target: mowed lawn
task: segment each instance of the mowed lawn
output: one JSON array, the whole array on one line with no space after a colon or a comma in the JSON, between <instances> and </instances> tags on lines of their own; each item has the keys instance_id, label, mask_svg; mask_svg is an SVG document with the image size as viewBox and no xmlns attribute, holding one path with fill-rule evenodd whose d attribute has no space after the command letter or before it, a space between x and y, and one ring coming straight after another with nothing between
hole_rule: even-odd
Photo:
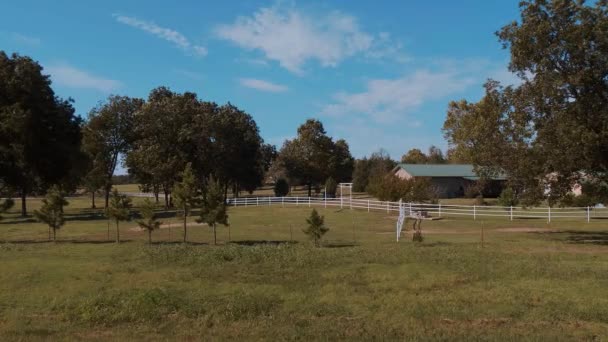
<instances>
[{"instance_id":1,"label":"mowed lawn","mask_svg":"<svg viewBox=\"0 0 608 342\"><path fill-rule=\"evenodd\" d=\"M347 339L498 340L608 340L608 220L594 220L590 223L573 221L547 222L543 220L478 220L449 218L423 223L424 243L413 243L407 232L399 243L395 242L395 214L319 208L329 228L323 249L312 247L301 230L311 209L304 207L242 207L229 209L231 228L218 227L218 246L213 246L213 234L207 226L192 224L188 229L188 244L181 243L183 231L175 217L164 217L165 227L153 234L154 244L148 246L146 233L136 230L136 222L121 223L122 244L108 242L107 222L99 211L86 210L87 198L75 199L67 209L68 223L58 234L59 243L49 243L47 227L9 213L0 225L0 335L3 340L122 340L279 339L324 340ZM109 239L114 240L115 226L111 225Z\"/></svg>"}]
</instances>

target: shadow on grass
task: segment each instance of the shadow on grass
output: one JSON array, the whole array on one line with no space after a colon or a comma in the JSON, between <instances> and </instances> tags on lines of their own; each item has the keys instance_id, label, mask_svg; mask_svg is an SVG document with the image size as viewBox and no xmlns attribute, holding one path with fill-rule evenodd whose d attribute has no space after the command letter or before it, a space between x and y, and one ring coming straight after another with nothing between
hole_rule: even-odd
<instances>
[{"instance_id":1,"label":"shadow on grass","mask_svg":"<svg viewBox=\"0 0 608 342\"><path fill-rule=\"evenodd\" d=\"M60 239L56 241L48 240L6 240L0 241L0 243L15 244L43 244L47 243L62 244L116 244L116 240L88 240L66 239ZM131 242L136 240L121 240L120 244L121 243L126 243Z\"/></svg>"},{"instance_id":2,"label":"shadow on grass","mask_svg":"<svg viewBox=\"0 0 608 342\"><path fill-rule=\"evenodd\" d=\"M535 232L535 234L546 235L552 235L556 240L563 241L568 243L581 244L586 244L601 245L608 246L608 231L585 231L565 230L563 231Z\"/></svg>"},{"instance_id":3,"label":"shadow on grass","mask_svg":"<svg viewBox=\"0 0 608 342\"><path fill-rule=\"evenodd\" d=\"M205 242L193 242L173 241L152 241L151 245L160 246L177 246L181 245L188 246L205 246L210 245L209 243ZM147 245L149 243L145 242L146 246Z\"/></svg>"},{"instance_id":4,"label":"shadow on grass","mask_svg":"<svg viewBox=\"0 0 608 342\"><path fill-rule=\"evenodd\" d=\"M351 242L333 242L329 243L326 243L322 244L322 247L325 248L347 248L354 247L358 246L358 244Z\"/></svg>"},{"instance_id":5,"label":"shadow on grass","mask_svg":"<svg viewBox=\"0 0 608 342\"><path fill-rule=\"evenodd\" d=\"M249 246L270 245L280 245L284 244L289 245L294 245L298 243L297 241L281 240L238 240L236 241L232 241L228 243L233 244L234 244L242 246Z\"/></svg>"}]
</instances>

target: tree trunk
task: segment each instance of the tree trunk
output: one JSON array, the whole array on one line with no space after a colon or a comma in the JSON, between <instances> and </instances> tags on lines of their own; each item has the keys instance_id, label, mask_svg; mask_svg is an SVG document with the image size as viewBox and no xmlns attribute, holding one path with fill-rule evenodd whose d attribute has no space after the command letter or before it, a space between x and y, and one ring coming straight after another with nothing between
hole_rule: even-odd
<instances>
[{"instance_id":1,"label":"tree trunk","mask_svg":"<svg viewBox=\"0 0 608 342\"><path fill-rule=\"evenodd\" d=\"M25 187L23 187L21 193L21 215L22 217L26 217L27 215L27 208L26 201L27 191Z\"/></svg>"},{"instance_id":2,"label":"tree trunk","mask_svg":"<svg viewBox=\"0 0 608 342\"><path fill-rule=\"evenodd\" d=\"M92 191L91 193L92 197L92 201L91 208L94 209L96 208L95 199L95 191Z\"/></svg>"},{"instance_id":3,"label":"tree trunk","mask_svg":"<svg viewBox=\"0 0 608 342\"><path fill-rule=\"evenodd\" d=\"M56 230L57 229L53 228L53 242L56 242Z\"/></svg>"},{"instance_id":4,"label":"tree trunk","mask_svg":"<svg viewBox=\"0 0 608 342\"><path fill-rule=\"evenodd\" d=\"M159 202L159 191L155 189L154 191L155 203L158 204Z\"/></svg>"},{"instance_id":5,"label":"tree trunk","mask_svg":"<svg viewBox=\"0 0 608 342\"><path fill-rule=\"evenodd\" d=\"M119 226L119 222L120 221L116 220L116 243L120 243L120 235Z\"/></svg>"},{"instance_id":6,"label":"tree trunk","mask_svg":"<svg viewBox=\"0 0 608 342\"><path fill-rule=\"evenodd\" d=\"M49 225L48 230L48 240L51 241L51 228Z\"/></svg>"},{"instance_id":7,"label":"tree trunk","mask_svg":"<svg viewBox=\"0 0 608 342\"><path fill-rule=\"evenodd\" d=\"M169 203L168 190L164 190L164 195L165 209L168 210L169 208Z\"/></svg>"},{"instance_id":8,"label":"tree trunk","mask_svg":"<svg viewBox=\"0 0 608 342\"><path fill-rule=\"evenodd\" d=\"M217 241L216 228L216 224L213 224L214 241L214 245L217 245Z\"/></svg>"},{"instance_id":9,"label":"tree trunk","mask_svg":"<svg viewBox=\"0 0 608 342\"><path fill-rule=\"evenodd\" d=\"M227 199L228 189L228 183L226 183L224 189L224 203L225 203Z\"/></svg>"},{"instance_id":10,"label":"tree trunk","mask_svg":"<svg viewBox=\"0 0 608 342\"><path fill-rule=\"evenodd\" d=\"M109 201L111 186L111 184L108 185L107 184L104 190L105 192L105 208L108 208L109 206Z\"/></svg>"},{"instance_id":11,"label":"tree trunk","mask_svg":"<svg viewBox=\"0 0 608 342\"><path fill-rule=\"evenodd\" d=\"M151 245L151 232L153 231L149 230L148 229L149 241L149 245Z\"/></svg>"},{"instance_id":12,"label":"tree trunk","mask_svg":"<svg viewBox=\"0 0 608 342\"><path fill-rule=\"evenodd\" d=\"M187 240L187 217L186 212L184 212L183 225L184 232L183 237L183 242L185 243Z\"/></svg>"},{"instance_id":13,"label":"tree trunk","mask_svg":"<svg viewBox=\"0 0 608 342\"><path fill-rule=\"evenodd\" d=\"M311 197L312 191L312 182L309 182L308 185L308 197Z\"/></svg>"},{"instance_id":14,"label":"tree trunk","mask_svg":"<svg viewBox=\"0 0 608 342\"><path fill-rule=\"evenodd\" d=\"M107 240L110 241L110 221L108 218L107 225Z\"/></svg>"}]
</instances>

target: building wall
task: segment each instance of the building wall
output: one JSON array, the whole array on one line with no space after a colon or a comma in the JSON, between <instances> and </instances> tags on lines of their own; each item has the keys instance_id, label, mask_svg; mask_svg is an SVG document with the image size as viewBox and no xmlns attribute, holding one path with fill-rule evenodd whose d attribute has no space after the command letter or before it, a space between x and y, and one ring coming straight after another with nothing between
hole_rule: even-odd
<instances>
[{"instance_id":1,"label":"building wall","mask_svg":"<svg viewBox=\"0 0 608 342\"><path fill-rule=\"evenodd\" d=\"M435 177L430 179L432 184L436 189L437 193L440 198L446 198L463 197L465 189L474 183L461 177Z\"/></svg>"}]
</instances>

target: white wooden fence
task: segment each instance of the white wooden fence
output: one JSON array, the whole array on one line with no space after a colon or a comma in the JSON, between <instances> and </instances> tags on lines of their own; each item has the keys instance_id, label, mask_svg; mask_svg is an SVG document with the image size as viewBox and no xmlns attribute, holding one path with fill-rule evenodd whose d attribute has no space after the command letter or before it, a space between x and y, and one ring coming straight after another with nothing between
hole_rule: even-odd
<instances>
[{"instance_id":1,"label":"white wooden fence","mask_svg":"<svg viewBox=\"0 0 608 342\"><path fill-rule=\"evenodd\" d=\"M402 203L411 211L425 212L432 217L469 217L475 220L482 217L504 218L509 220L534 218L539 219L545 219L549 222L561 219L579 220L589 222L594 219L608 219L608 208L588 207L534 207L528 208L513 206L514 207L494 206L432 204L418 203ZM371 211L378 211L399 214L399 202L381 201L366 199L351 199L347 197L337 198L303 197L242 197L227 199L228 206L266 206L277 205L282 207L295 206L352 209ZM129 196L138 197L154 197L148 193L123 193Z\"/></svg>"}]
</instances>

